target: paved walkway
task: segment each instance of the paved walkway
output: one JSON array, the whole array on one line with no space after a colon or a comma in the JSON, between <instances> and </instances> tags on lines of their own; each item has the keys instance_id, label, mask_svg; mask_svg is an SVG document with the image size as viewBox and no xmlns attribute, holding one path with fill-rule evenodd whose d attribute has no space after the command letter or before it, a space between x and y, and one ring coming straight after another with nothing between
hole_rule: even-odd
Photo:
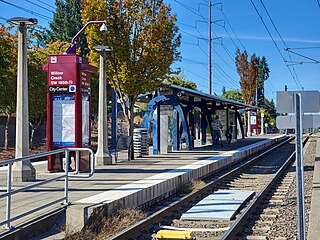
<instances>
[{"instance_id":1,"label":"paved walkway","mask_svg":"<svg viewBox=\"0 0 320 240\"><path fill-rule=\"evenodd\" d=\"M191 151L180 151L171 153L164 155L154 155L138 158L132 161L123 161L114 165L102 166L97 167L94 175L88 179L70 179L69 184L69 201L72 203L118 187L130 183L161 173L174 169L214 156L220 155L227 151L234 150L252 144L270 137L274 137L276 135L266 135L262 137L259 136L245 139L241 139L234 143L229 147L216 147L208 146L198 147ZM64 193L64 181L58 181L13 196L12 216L46 203L47 201L62 197ZM46 170L46 162L38 162L34 163L37 173L37 181L45 180L61 173L48 173ZM51 209L60 207L60 203L38 213L35 213L20 220L15 221L11 224L15 226L38 216ZM6 192L6 172L4 168L0 169L0 194ZM5 211L6 205L5 198L0 199L0 221L5 220ZM13 189L29 184L28 183L13 183ZM1 229L0 234L5 230ZM123 154L120 159L124 159Z\"/></svg>"},{"instance_id":2,"label":"paved walkway","mask_svg":"<svg viewBox=\"0 0 320 240\"><path fill-rule=\"evenodd\" d=\"M320 227L319 223L320 219L320 134L318 133L317 143L316 148L316 153L314 169L313 180L312 194L311 201L311 207L310 212L309 223L308 240L318 240L320 235Z\"/></svg>"}]
</instances>

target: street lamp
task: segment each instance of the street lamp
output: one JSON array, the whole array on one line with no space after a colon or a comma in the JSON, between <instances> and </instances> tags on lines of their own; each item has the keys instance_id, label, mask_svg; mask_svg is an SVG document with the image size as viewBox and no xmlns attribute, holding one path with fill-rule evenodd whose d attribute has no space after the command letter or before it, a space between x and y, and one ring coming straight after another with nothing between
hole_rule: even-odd
<instances>
[{"instance_id":1,"label":"street lamp","mask_svg":"<svg viewBox=\"0 0 320 240\"><path fill-rule=\"evenodd\" d=\"M37 19L31 18L16 17L7 21L13 24L18 25L18 47L17 82L17 98L16 121L16 133L15 156L16 158L20 158L29 155L29 125L28 102L28 82L27 59L27 48L26 29L26 25L33 25L37 24ZM13 181L31 181L35 180L35 176L36 172L29 159L28 161L18 162L13 165Z\"/></svg>"},{"instance_id":2,"label":"street lamp","mask_svg":"<svg viewBox=\"0 0 320 240\"><path fill-rule=\"evenodd\" d=\"M106 21L102 20L97 20L99 21L90 21L83 26L79 31L72 39L70 47L66 50L66 54L76 54L76 40L79 36L85 29L88 25L95 24L102 24L102 26L100 28L100 33L101 31L104 35L107 32Z\"/></svg>"},{"instance_id":3,"label":"street lamp","mask_svg":"<svg viewBox=\"0 0 320 240\"><path fill-rule=\"evenodd\" d=\"M96 161L98 165L107 165L112 164L112 158L110 154L108 149L107 116L107 93L106 70L106 51L112 51L112 48L108 46L96 46L95 49L100 52L100 57L99 80L99 90L98 113L98 148L95 157Z\"/></svg>"}]
</instances>

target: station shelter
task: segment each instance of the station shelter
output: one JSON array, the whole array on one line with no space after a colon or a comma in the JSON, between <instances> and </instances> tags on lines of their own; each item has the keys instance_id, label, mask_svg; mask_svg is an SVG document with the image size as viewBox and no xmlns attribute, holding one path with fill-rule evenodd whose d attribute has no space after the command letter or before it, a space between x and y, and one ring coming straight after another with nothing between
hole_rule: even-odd
<instances>
[{"instance_id":1,"label":"station shelter","mask_svg":"<svg viewBox=\"0 0 320 240\"><path fill-rule=\"evenodd\" d=\"M257 112L258 107L208 94L195 90L175 85L168 85L168 87L158 89L156 92L139 96L138 103L147 103L147 106L143 121L141 126L150 130L152 134L153 154L159 154L166 153L168 144L173 151L180 150L183 146L191 151L195 146L195 141L198 140L201 145L207 145L209 138L213 139L213 132L211 124L214 119L215 115L218 115L223 125L222 134L221 134L224 139L224 132L231 123L233 128L232 141L236 141L239 138L244 138L245 134L243 122L240 115L247 111L253 111Z\"/></svg>"}]
</instances>

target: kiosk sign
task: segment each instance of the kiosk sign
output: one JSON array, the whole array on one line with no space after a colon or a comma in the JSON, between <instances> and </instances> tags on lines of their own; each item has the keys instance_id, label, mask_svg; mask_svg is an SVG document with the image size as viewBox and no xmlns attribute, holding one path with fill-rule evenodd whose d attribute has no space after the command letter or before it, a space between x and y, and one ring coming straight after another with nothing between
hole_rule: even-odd
<instances>
[{"instance_id":1,"label":"kiosk sign","mask_svg":"<svg viewBox=\"0 0 320 240\"><path fill-rule=\"evenodd\" d=\"M74 146L75 144L75 100L74 95L54 95L53 98L53 146Z\"/></svg>"},{"instance_id":2,"label":"kiosk sign","mask_svg":"<svg viewBox=\"0 0 320 240\"><path fill-rule=\"evenodd\" d=\"M47 99L47 143L49 151L60 148L80 148L84 146L89 147L91 144L90 130L91 124L91 95L90 82L91 72L95 72L96 68L90 65L86 58L73 54L66 55L52 55L48 56L48 64L43 66L43 70L48 72L47 82L48 86ZM62 166L61 162L62 156L50 156L48 159L48 171L62 170ZM82 161L84 157L80 156L80 170L87 170L89 165L88 160Z\"/></svg>"}]
</instances>

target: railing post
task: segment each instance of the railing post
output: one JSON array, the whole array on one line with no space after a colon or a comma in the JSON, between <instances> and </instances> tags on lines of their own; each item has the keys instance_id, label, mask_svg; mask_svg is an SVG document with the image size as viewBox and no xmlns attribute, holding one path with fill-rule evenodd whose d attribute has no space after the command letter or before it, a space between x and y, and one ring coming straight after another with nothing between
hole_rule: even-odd
<instances>
[{"instance_id":1,"label":"railing post","mask_svg":"<svg viewBox=\"0 0 320 240\"><path fill-rule=\"evenodd\" d=\"M8 194L6 198L7 202L6 217L6 221L7 221L6 225L6 229L11 229L11 189L12 171L12 163L9 163L8 165L7 182L7 194Z\"/></svg>"},{"instance_id":2,"label":"railing post","mask_svg":"<svg viewBox=\"0 0 320 240\"><path fill-rule=\"evenodd\" d=\"M68 180L69 164L69 149L66 149L65 152L65 159L66 157L65 164L65 185L64 198L65 196L64 204L67 205L69 204L68 197Z\"/></svg>"},{"instance_id":3,"label":"railing post","mask_svg":"<svg viewBox=\"0 0 320 240\"><path fill-rule=\"evenodd\" d=\"M78 174L79 172L80 165L79 167L80 163L80 156L79 151L75 151L74 157L76 158L75 161L76 159L75 163L76 161L76 170L75 174Z\"/></svg>"}]
</instances>

